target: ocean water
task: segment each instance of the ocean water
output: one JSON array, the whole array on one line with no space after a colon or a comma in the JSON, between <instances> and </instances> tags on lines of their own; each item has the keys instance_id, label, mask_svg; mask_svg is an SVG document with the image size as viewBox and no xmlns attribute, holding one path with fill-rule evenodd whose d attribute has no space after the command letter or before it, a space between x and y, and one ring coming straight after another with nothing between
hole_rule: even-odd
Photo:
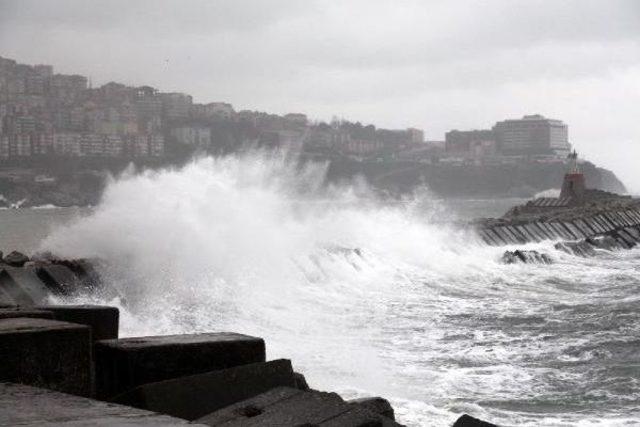
<instances>
[{"instance_id":1,"label":"ocean water","mask_svg":"<svg viewBox=\"0 0 640 427\"><path fill-rule=\"evenodd\" d=\"M250 154L222 159L202 158L182 169L132 174L113 179L100 205L92 209L1 211L3 247L23 245L24 250L49 250L68 257L98 257L106 261L103 273L121 293L115 300L89 294L78 300L115 304L121 308L124 336L228 330L265 337L269 358L291 358L297 371L303 372L312 387L336 391L347 397L378 395L391 399L399 421L412 426L448 426L463 412L506 426L640 426L640 250L619 251L585 259L554 251L551 242L528 245L552 254L554 265L501 265L498 260L505 248L488 247L455 225L455 220L500 214L518 200L441 201L425 190L398 203L378 201L362 182L327 189L322 186L326 165L318 164L299 169L283 156Z\"/></svg>"}]
</instances>

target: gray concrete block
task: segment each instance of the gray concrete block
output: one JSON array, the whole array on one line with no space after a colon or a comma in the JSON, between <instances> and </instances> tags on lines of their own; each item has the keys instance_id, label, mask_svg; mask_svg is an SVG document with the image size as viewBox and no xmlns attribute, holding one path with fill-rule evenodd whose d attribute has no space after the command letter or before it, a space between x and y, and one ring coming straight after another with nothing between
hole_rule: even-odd
<instances>
[{"instance_id":1,"label":"gray concrete block","mask_svg":"<svg viewBox=\"0 0 640 427\"><path fill-rule=\"evenodd\" d=\"M566 221L562 223L577 239L581 239L586 237L586 236L582 230L577 227L570 221Z\"/></svg>"},{"instance_id":2,"label":"gray concrete block","mask_svg":"<svg viewBox=\"0 0 640 427\"><path fill-rule=\"evenodd\" d=\"M196 420L196 422L210 426L240 427L267 426L276 426L289 427L310 425L328 427L371 427L383 425L380 416L345 403L336 393L324 393L315 391L305 392L299 390L283 388L277 388L248 400L235 404ZM390 420L384 425L399 425Z\"/></svg>"},{"instance_id":3,"label":"gray concrete block","mask_svg":"<svg viewBox=\"0 0 640 427\"><path fill-rule=\"evenodd\" d=\"M611 231L610 230L609 226L605 223L599 215L596 215L591 218L593 221L597 223L602 231L603 234L609 231Z\"/></svg>"},{"instance_id":4,"label":"gray concrete block","mask_svg":"<svg viewBox=\"0 0 640 427\"><path fill-rule=\"evenodd\" d=\"M539 222L534 222L529 225L538 233L538 235L541 240L553 240L553 236L547 234L546 230L541 226Z\"/></svg>"},{"instance_id":5,"label":"gray concrete block","mask_svg":"<svg viewBox=\"0 0 640 427\"><path fill-rule=\"evenodd\" d=\"M78 278L70 269L63 265L50 264L37 267L36 272L41 281L53 292L63 295L67 295L72 293L80 288L80 281Z\"/></svg>"},{"instance_id":6,"label":"gray concrete block","mask_svg":"<svg viewBox=\"0 0 640 427\"><path fill-rule=\"evenodd\" d=\"M496 244L494 242L489 236L486 230L482 229L480 229L476 231L478 235L485 244L494 246L492 245Z\"/></svg>"},{"instance_id":7,"label":"gray concrete block","mask_svg":"<svg viewBox=\"0 0 640 427\"><path fill-rule=\"evenodd\" d=\"M569 240L573 239L573 236L560 224L556 222L552 222L548 224L553 227L560 236L565 240Z\"/></svg>"},{"instance_id":8,"label":"gray concrete block","mask_svg":"<svg viewBox=\"0 0 640 427\"><path fill-rule=\"evenodd\" d=\"M624 229L624 230L636 240L636 242L640 241L640 230L637 229L639 228L633 227L628 227Z\"/></svg>"},{"instance_id":9,"label":"gray concrete block","mask_svg":"<svg viewBox=\"0 0 640 427\"><path fill-rule=\"evenodd\" d=\"M163 427L188 425L187 421L124 406L94 400L49 390L18 384L0 383L0 426L46 427L55 426L96 426L100 427L145 426L154 426Z\"/></svg>"},{"instance_id":10,"label":"gray concrete block","mask_svg":"<svg viewBox=\"0 0 640 427\"><path fill-rule=\"evenodd\" d=\"M27 269L7 266L0 271L0 287L6 295L18 305L33 305L43 301L47 298L49 294L48 290L40 281L34 273L33 277Z\"/></svg>"},{"instance_id":11,"label":"gray concrete block","mask_svg":"<svg viewBox=\"0 0 640 427\"><path fill-rule=\"evenodd\" d=\"M528 223L523 225L523 226L529 235L533 237L533 242L538 242L544 239L543 238L540 234L539 231L534 228L531 223Z\"/></svg>"},{"instance_id":12,"label":"gray concrete block","mask_svg":"<svg viewBox=\"0 0 640 427\"><path fill-rule=\"evenodd\" d=\"M636 225L636 222L634 218L630 215L629 216L629 211L621 211L620 214L626 219L628 226L631 226Z\"/></svg>"},{"instance_id":13,"label":"gray concrete block","mask_svg":"<svg viewBox=\"0 0 640 427\"><path fill-rule=\"evenodd\" d=\"M596 217L605 227L606 230L609 231L613 230L615 227L610 221L610 220L606 218L606 216L602 214L598 214Z\"/></svg>"},{"instance_id":14,"label":"gray concrete block","mask_svg":"<svg viewBox=\"0 0 640 427\"><path fill-rule=\"evenodd\" d=\"M592 218L584 218L584 222L589 226L589 228L593 230L595 234L602 234L606 231Z\"/></svg>"},{"instance_id":15,"label":"gray concrete block","mask_svg":"<svg viewBox=\"0 0 640 427\"><path fill-rule=\"evenodd\" d=\"M287 387L296 388L296 380L290 360L276 360L268 362L245 365L143 385L114 398L114 402L190 420L195 419L233 404L250 398L278 387Z\"/></svg>"},{"instance_id":16,"label":"gray concrete block","mask_svg":"<svg viewBox=\"0 0 640 427\"><path fill-rule=\"evenodd\" d=\"M527 242L531 242L535 241L535 239L524 226L520 225L514 227L526 238Z\"/></svg>"},{"instance_id":17,"label":"gray concrete block","mask_svg":"<svg viewBox=\"0 0 640 427\"><path fill-rule=\"evenodd\" d=\"M91 395L91 348L90 329L86 326L46 319L26 318L9 318L0 320L0 359L2 363L0 371L0 381L21 383L86 396Z\"/></svg>"},{"instance_id":18,"label":"gray concrete block","mask_svg":"<svg viewBox=\"0 0 640 427\"><path fill-rule=\"evenodd\" d=\"M0 319L17 318L31 318L50 319L54 319L53 313L49 311L39 309L31 308L13 307L8 308L0 308Z\"/></svg>"},{"instance_id":19,"label":"gray concrete block","mask_svg":"<svg viewBox=\"0 0 640 427\"><path fill-rule=\"evenodd\" d=\"M379 415L383 416L391 420L395 420L395 415L394 410L389 401L381 397L368 397L366 398L353 399L346 402L351 405L355 405Z\"/></svg>"},{"instance_id":20,"label":"gray concrete block","mask_svg":"<svg viewBox=\"0 0 640 427\"><path fill-rule=\"evenodd\" d=\"M503 245L506 244L506 243L501 236L498 235L493 228L488 228L487 227L486 232L491 235L496 243L497 246Z\"/></svg>"},{"instance_id":21,"label":"gray concrete block","mask_svg":"<svg viewBox=\"0 0 640 427\"><path fill-rule=\"evenodd\" d=\"M118 308L109 306L89 305L46 305L38 308L52 312L57 320L73 323L82 324L90 327L92 331L92 337L94 341L118 338L119 324L119 312Z\"/></svg>"},{"instance_id":22,"label":"gray concrete block","mask_svg":"<svg viewBox=\"0 0 640 427\"><path fill-rule=\"evenodd\" d=\"M493 230L500 238L505 244L508 244L515 243L515 239L514 239L506 233L503 227L494 227Z\"/></svg>"},{"instance_id":23,"label":"gray concrete block","mask_svg":"<svg viewBox=\"0 0 640 427\"><path fill-rule=\"evenodd\" d=\"M513 226L506 226L506 227L516 238L519 243L525 243L527 242L527 238L523 235L522 235L520 231L518 230Z\"/></svg>"},{"instance_id":24,"label":"gray concrete block","mask_svg":"<svg viewBox=\"0 0 640 427\"><path fill-rule=\"evenodd\" d=\"M140 385L159 381L252 363L265 362L265 345L263 339L239 334L222 332L216 333L143 337L97 341L95 345L96 389L98 397L111 397Z\"/></svg>"},{"instance_id":25,"label":"gray concrete block","mask_svg":"<svg viewBox=\"0 0 640 427\"><path fill-rule=\"evenodd\" d=\"M541 229L548 239L552 240L556 240L558 237L555 231L544 222L536 222L535 224L537 227Z\"/></svg>"}]
</instances>

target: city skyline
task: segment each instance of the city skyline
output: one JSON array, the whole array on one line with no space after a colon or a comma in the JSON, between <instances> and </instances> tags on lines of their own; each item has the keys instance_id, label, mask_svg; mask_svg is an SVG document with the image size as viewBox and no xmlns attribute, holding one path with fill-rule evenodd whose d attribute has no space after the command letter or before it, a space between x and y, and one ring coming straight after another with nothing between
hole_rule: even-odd
<instances>
[{"instance_id":1,"label":"city skyline","mask_svg":"<svg viewBox=\"0 0 640 427\"><path fill-rule=\"evenodd\" d=\"M149 84L167 91L192 93L196 102L226 101L241 109L261 110L281 114L294 111L306 112L311 119L328 120L334 115L387 128L423 127L427 139L440 139L448 129L479 129L498 120L538 113L563 120L571 126L571 143L587 158L614 170L633 191L640 192L640 178L632 160L640 155L637 140L640 130L634 112L634 100L640 95L637 33L640 16L635 2L528 2L515 9L506 2L491 2L489 8L472 1L465 8L440 2L423 3L349 2L344 4L279 2L257 5L195 2L190 11L180 10L176 2L147 3L92 2L90 7L69 0L43 3L0 1L0 52L23 63L52 63L61 72L78 72L90 76L96 86L112 80L132 85ZM438 21L447 16L447 29ZM537 38L541 27L546 37ZM26 39L32 47L24 50ZM33 44L33 33L39 41Z\"/></svg>"}]
</instances>

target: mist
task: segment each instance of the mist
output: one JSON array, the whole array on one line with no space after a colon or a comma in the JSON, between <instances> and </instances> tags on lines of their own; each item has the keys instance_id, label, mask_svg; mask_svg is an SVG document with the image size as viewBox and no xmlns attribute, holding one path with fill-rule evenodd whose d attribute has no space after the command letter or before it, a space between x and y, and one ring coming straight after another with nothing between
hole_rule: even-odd
<instances>
[{"instance_id":1,"label":"mist","mask_svg":"<svg viewBox=\"0 0 640 427\"><path fill-rule=\"evenodd\" d=\"M448 129L486 128L498 120L536 113L563 120L569 125L569 140L584 157L616 172L631 192L640 193L640 175L635 164L640 155L640 128L636 112L640 94L640 5L634 1L531 1L515 5L509 1L470 2L422 1L275 1L265 2L231 1L91 1L0 1L0 54L27 63L50 63L60 72L79 73L90 76L95 86L112 81L191 93L197 102L228 101L238 109L257 109L276 113L303 112L316 119L329 120L333 115L389 128L423 127L428 140L441 140Z\"/></svg>"}]
</instances>

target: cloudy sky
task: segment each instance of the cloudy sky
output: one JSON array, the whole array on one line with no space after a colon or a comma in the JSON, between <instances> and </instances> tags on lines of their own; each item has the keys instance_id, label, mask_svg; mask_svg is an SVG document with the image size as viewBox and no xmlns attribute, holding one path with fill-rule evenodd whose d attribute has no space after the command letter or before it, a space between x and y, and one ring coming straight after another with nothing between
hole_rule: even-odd
<instances>
[{"instance_id":1,"label":"cloudy sky","mask_svg":"<svg viewBox=\"0 0 640 427\"><path fill-rule=\"evenodd\" d=\"M95 85L113 81L192 93L196 102L229 101L238 109L255 109L279 113L306 112L310 117L328 120L334 115L390 128L423 127L429 139L443 139L445 130L489 127L497 120L539 113L568 122L571 141L585 157L613 169L635 192L640 192L640 41L640 1L604 0L487 0L483 1L409 0L134 0L48 0L0 0L0 55L24 62L53 64L58 72L74 72L90 76Z\"/></svg>"}]
</instances>

